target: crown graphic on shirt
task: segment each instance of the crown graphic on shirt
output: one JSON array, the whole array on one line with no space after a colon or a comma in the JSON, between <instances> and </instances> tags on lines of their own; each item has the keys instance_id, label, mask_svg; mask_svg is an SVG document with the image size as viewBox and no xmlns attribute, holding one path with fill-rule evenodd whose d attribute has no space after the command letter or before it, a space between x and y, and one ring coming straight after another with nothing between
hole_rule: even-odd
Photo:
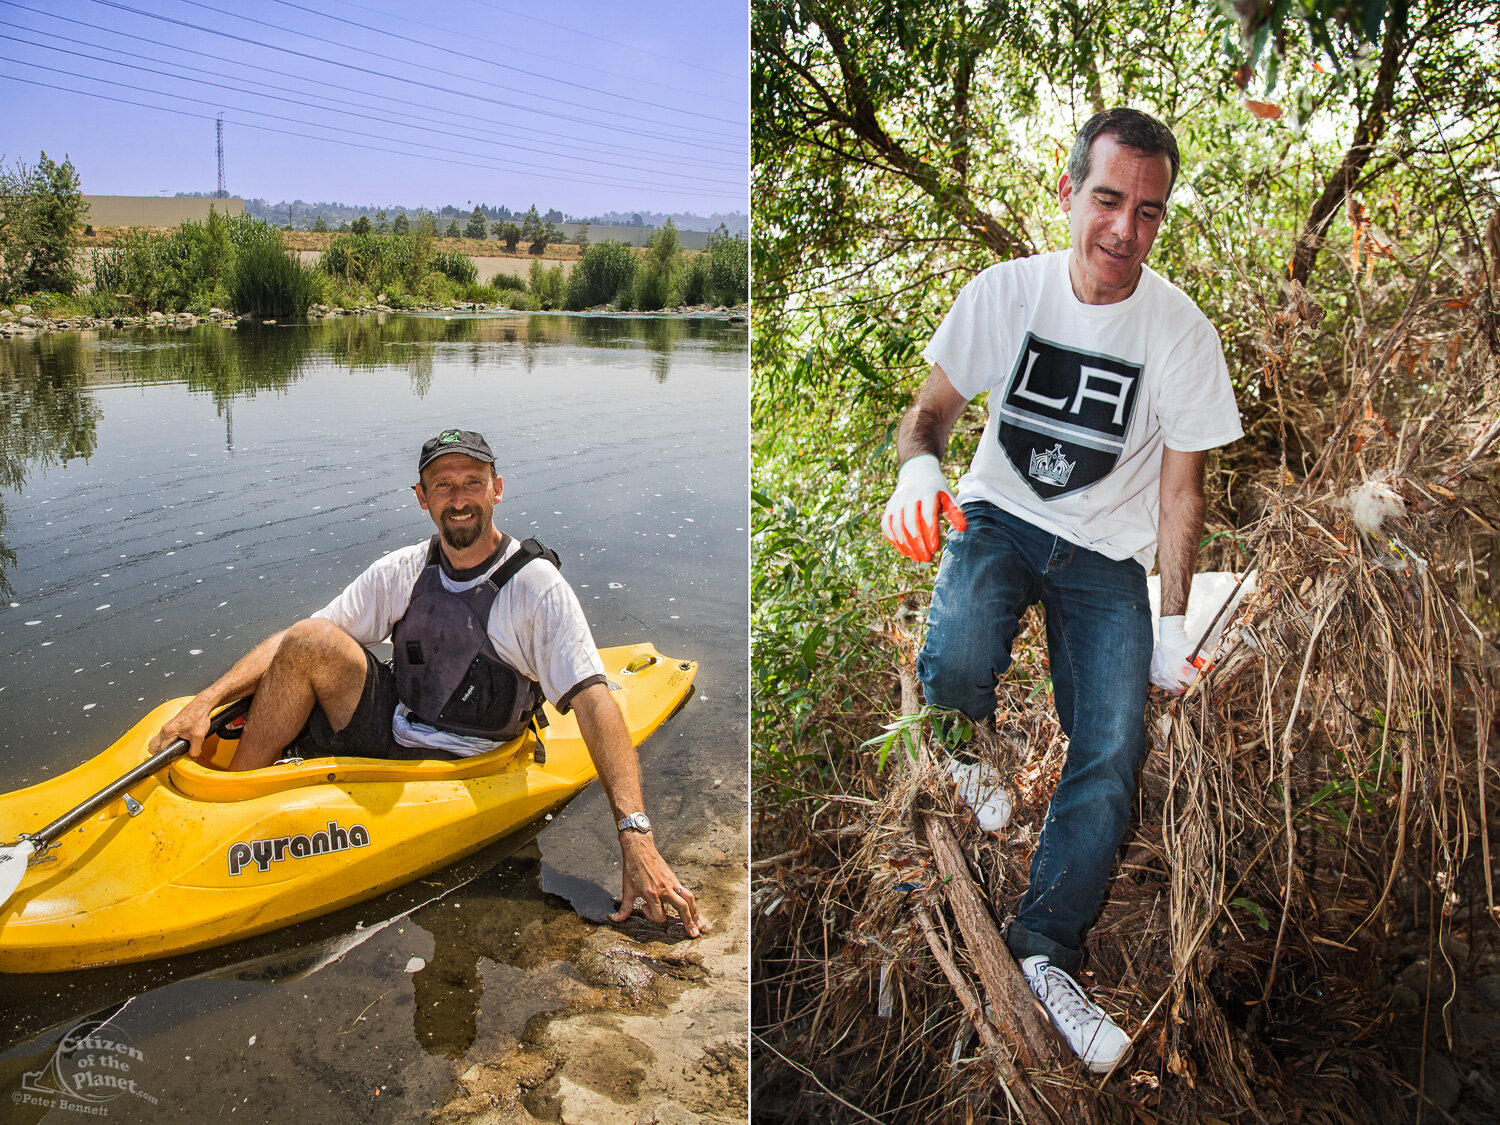
<instances>
[{"instance_id":1,"label":"crown graphic on shirt","mask_svg":"<svg viewBox=\"0 0 1500 1125\"><path fill-rule=\"evenodd\" d=\"M1060 442L1051 449L1041 453L1032 450L1029 475L1045 483L1060 487L1065 486L1077 462L1070 461L1063 455Z\"/></svg>"}]
</instances>

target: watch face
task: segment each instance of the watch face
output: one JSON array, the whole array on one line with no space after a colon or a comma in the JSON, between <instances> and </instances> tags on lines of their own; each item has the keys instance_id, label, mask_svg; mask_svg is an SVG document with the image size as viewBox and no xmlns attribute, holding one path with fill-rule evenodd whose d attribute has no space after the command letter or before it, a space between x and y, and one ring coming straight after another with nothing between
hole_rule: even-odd
<instances>
[{"instance_id":1,"label":"watch face","mask_svg":"<svg viewBox=\"0 0 1500 1125\"><path fill-rule=\"evenodd\" d=\"M651 831L651 822L645 813L633 813L622 819L618 826L621 831L630 829L642 832Z\"/></svg>"}]
</instances>

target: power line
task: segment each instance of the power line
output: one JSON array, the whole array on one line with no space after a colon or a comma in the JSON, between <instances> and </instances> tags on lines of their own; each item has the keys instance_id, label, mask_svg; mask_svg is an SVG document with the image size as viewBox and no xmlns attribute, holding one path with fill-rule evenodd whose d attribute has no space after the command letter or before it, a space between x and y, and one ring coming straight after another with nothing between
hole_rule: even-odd
<instances>
[{"instance_id":1,"label":"power line","mask_svg":"<svg viewBox=\"0 0 1500 1125\"><path fill-rule=\"evenodd\" d=\"M348 0L338 0L346 7L389 18L400 18L416 26L450 35L462 35L478 43L488 44L510 51L569 66L577 65L577 60L561 58L531 49L477 35L466 29L462 31L412 19L404 13L399 17L392 13ZM636 74L626 74L591 65L590 70L597 74L617 78L703 99L737 105L744 108L746 100L743 96L732 98L702 90L676 86ZM726 76L742 82L743 75ZM719 71L710 71L718 76ZM621 45L621 49L632 49Z\"/></svg>"},{"instance_id":2,"label":"power line","mask_svg":"<svg viewBox=\"0 0 1500 1125\"><path fill-rule=\"evenodd\" d=\"M457 50L451 47L434 44L387 29L376 29L381 34L398 40L433 49L491 66L581 90L670 112L731 125L740 125L739 121L710 115L633 97L553 77ZM353 21L295 3L290 0L271 0L286 7L363 30L371 29ZM560 99L549 99L578 108L590 109L594 107ZM197 5L226 15L230 14L205 3ZM252 20L258 24L264 21Z\"/></svg>"},{"instance_id":3,"label":"power line","mask_svg":"<svg viewBox=\"0 0 1500 1125\"><path fill-rule=\"evenodd\" d=\"M381 101L396 101L387 95L317 79L311 79L285 71L249 63L196 49L172 45L173 51L239 67L253 71L275 75L357 95L365 101L355 102L261 81L257 83L268 89L323 97L326 101L347 106L368 105L371 98ZM471 134L442 129L453 117L478 122L485 126L493 124L489 118L455 111L445 111L423 102L410 102L414 107L449 113L447 118L435 118L407 112L401 109L385 109L386 118L403 117L432 126L439 126L437 130L462 139L484 143L496 143ZM593 140L588 143L595 149L653 158L675 163L713 168L724 166L722 162L671 155L656 149L611 144L605 141ZM35 15L65 22L79 27L97 30L96 25L30 7L12 0L0 0L1 4ZM71 36L61 36L38 29L18 25L16 29L72 43L80 42L84 45L122 55L128 53L117 48ZM132 56L184 70L224 77L221 72L141 54ZM113 28L109 33L113 38L121 38L160 47L168 47L165 43ZM557 137L557 133L511 124L512 131L551 140ZM101 60L115 65L130 66L134 64ZM370 116L356 110L339 112L352 112L358 116ZM565 155L548 150L551 155ZM295 99L279 99L297 103Z\"/></svg>"},{"instance_id":4,"label":"power line","mask_svg":"<svg viewBox=\"0 0 1500 1125\"><path fill-rule=\"evenodd\" d=\"M387 79L395 76L347 62L326 58L229 32L196 24L132 7L117 0L91 0L96 4L175 25L300 57L324 65L334 65ZM609 127L573 115L510 102L506 100L473 93L408 77L396 80L454 95L487 102L506 108L597 128ZM427 67L378 52L355 48L311 34L301 33L301 37L422 70L436 72L436 68ZM273 28L277 25L221 10L195 0L180 0L186 4ZM624 127L620 131L662 140L679 139L644 130ZM699 132L718 137L729 136L684 125L682 131ZM625 116L611 111L598 110L611 116Z\"/></svg>"},{"instance_id":5,"label":"power line","mask_svg":"<svg viewBox=\"0 0 1500 1125\"><path fill-rule=\"evenodd\" d=\"M738 79L737 75L729 75L715 69L636 46L621 43L587 31L551 21L486 0L474 0L481 6L566 31L570 34L584 36L626 50L634 51L673 63L679 66L686 66L719 76Z\"/></svg>"},{"instance_id":6,"label":"power line","mask_svg":"<svg viewBox=\"0 0 1500 1125\"><path fill-rule=\"evenodd\" d=\"M215 104L205 100L122 82L90 76L78 76L109 86L115 86L139 92L207 105ZM9 62L75 78L70 72L33 62L0 56L0 61ZM658 184L623 181L597 180L600 184L625 187L654 188ZM396 142L441 153L451 153L455 150L416 141L400 141ZM254 110L241 110L247 113L274 121L296 121L296 119ZM391 140L384 137L351 129L339 129L341 133L351 136L363 137L374 140ZM567 175L574 175L573 171L539 164L530 164L527 168L556 172ZM731 186L728 181L710 180L699 177L675 177L679 179L697 180L702 183L715 186ZM514 170L503 165L488 165L491 169L503 171ZM486 165L472 165L476 167L486 167ZM412 156L419 155L414 153L405 153Z\"/></svg>"},{"instance_id":7,"label":"power line","mask_svg":"<svg viewBox=\"0 0 1500 1125\"><path fill-rule=\"evenodd\" d=\"M444 163L490 171L515 172L514 168L462 160L444 156L429 157L407 151L326 136L317 136L288 129L257 125L251 122L231 122L242 127L281 136L288 136L380 152L411 158L432 159ZM215 120L211 115L156 105L7 74L0 74L0 79L8 80L60 91L179 115L200 120ZM667 194L703 196L705 190L685 191L657 185L639 185L570 173L564 176L539 174L539 178L570 184L583 182L600 186L635 188L644 187ZM726 193L706 192L718 198L730 198ZM60 74L53 68L40 67ZM12 63L18 60L0 59Z\"/></svg>"},{"instance_id":8,"label":"power line","mask_svg":"<svg viewBox=\"0 0 1500 1125\"><path fill-rule=\"evenodd\" d=\"M272 94L256 94L241 87L219 82L174 75L135 63L122 62L79 51L38 42L33 44L26 40L0 33L0 39L14 42L113 66L125 68L178 81L189 82L237 93L246 93L312 109L322 110L327 107L318 104ZM543 149L547 154L574 161L584 161L590 165L619 168L632 172L644 172L648 174L658 170L651 168L643 169L636 165L621 164L596 158L575 156L569 153ZM448 130L438 129L429 131L501 148L516 148L520 147L484 137L477 137ZM97 75L88 75L92 80L109 84L116 84L160 96L171 97L183 96L164 90L135 86L128 83L117 83ZM352 116L383 123L396 124L398 128L415 128L411 126L388 122L386 118L357 111L341 111L344 116ZM239 106L243 112L261 115L277 120L290 120L281 116ZM700 176L684 176L688 179L708 183L721 184L727 182ZM350 130L353 134L381 139L398 140L394 138L378 137L372 134ZM25 29L48 38L60 38L49 33ZM422 146L435 148L439 151L454 151L436 146ZM43 69L51 69L32 62L22 65L35 65ZM398 141L404 143L421 145L423 142ZM70 76L70 72L57 71ZM565 169L554 169L561 172Z\"/></svg>"}]
</instances>

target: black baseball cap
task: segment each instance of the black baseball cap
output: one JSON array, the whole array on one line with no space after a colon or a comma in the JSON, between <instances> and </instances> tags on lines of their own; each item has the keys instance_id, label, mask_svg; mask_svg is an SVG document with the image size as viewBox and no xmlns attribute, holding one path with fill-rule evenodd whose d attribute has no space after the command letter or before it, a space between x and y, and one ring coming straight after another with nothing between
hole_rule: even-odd
<instances>
[{"instance_id":1,"label":"black baseball cap","mask_svg":"<svg viewBox=\"0 0 1500 1125\"><path fill-rule=\"evenodd\" d=\"M461 453L480 461L493 464L495 457L484 437L473 431L454 429L447 429L423 444L419 457L418 474L430 463L439 457L452 453Z\"/></svg>"}]
</instances>

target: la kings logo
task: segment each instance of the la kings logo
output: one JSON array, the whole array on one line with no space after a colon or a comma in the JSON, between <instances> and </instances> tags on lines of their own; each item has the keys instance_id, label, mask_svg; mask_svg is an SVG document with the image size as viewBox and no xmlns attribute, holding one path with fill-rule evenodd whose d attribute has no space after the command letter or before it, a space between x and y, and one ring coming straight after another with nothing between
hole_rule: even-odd
<instances>
[{"instance_id":1,"label":"la kings logo","mask_svg":"<svg viewBox=\"0 0 1500 1125\"><path fill-rule=\"evenodd\" d=\"M1109 473L1119 460L1135 407L1142 371L1138 365L1057 345L1029 334L1000 406L996 436L1014 468L1040 498L1046 500L1088 488Z\"/></svg>"}]
</instances>

